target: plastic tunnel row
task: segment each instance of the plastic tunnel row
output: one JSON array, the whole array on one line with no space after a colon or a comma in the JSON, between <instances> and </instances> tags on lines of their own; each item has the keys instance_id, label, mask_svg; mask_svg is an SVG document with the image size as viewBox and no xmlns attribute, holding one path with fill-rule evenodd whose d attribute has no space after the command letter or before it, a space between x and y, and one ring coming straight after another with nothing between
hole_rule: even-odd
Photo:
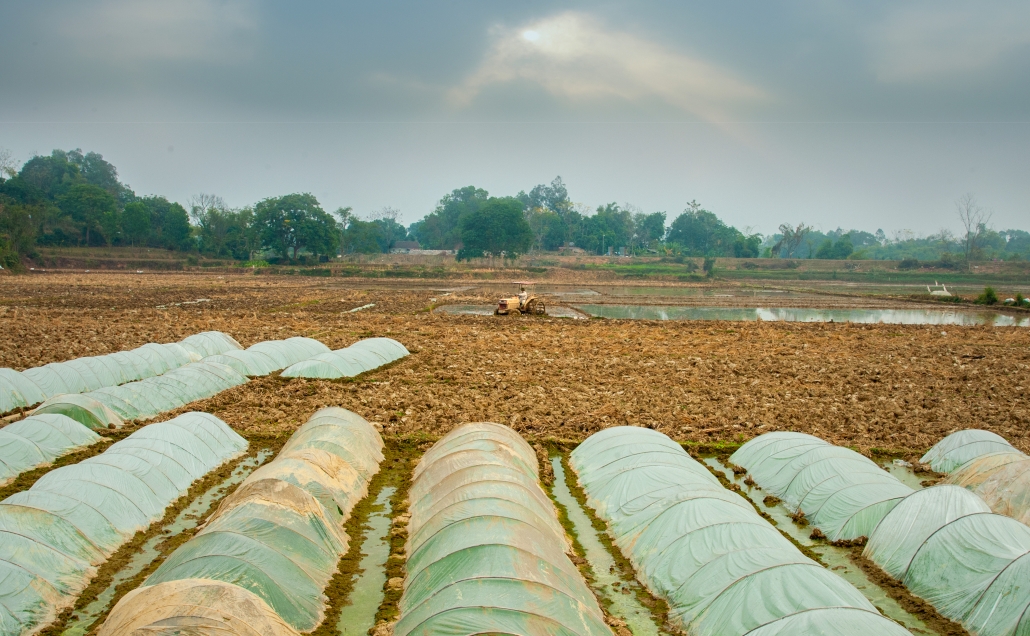
<instances>
[{"instance_id":1,"label":"plastic tunnel row","mask_svg":"<svg viewBox=\"0 0 1030 636\"><path fill-rule=\"evenodd\" d=\"M250 475L233 494L226 498L200 532L179 548L137 589L126 595L112 611L99 633L106 636L158 632L244 634L251 636L291 635L314 629L323 619L326 600L324 591L349 543L342 527L353 507L367 492L367 486L383 458L381 437L369 423L350 411L330 407L314 414L287 442L275 459Z\"/></svg>"},{"instance_id":2,"label":"plastic tunnel row","mask_svg":"<svg viewBox=\"0 0 1030 636\"><path fill-rule=\"evenodd\" d=\"M20 407L29 407L61 394L82 393L160 375L205 357L240 349L240 345L231 337L221 332L202 332L189 337L177 343L165 344L148 343L136 349L105 355L80 358L58 363L53 363L19 372L8 368L0 368L0 413L5 413Z\"/></svg>"},{"instance_id":3,"label":"plastic tunnel row","mask_svg":"<svg viewBox=\"0 0 1030 636\"><path fill-rule=\"evenodd\" d=\"M654 593L668 601L670 618L693 636L820 634L859 635L873 634L902 635L910 632L880 614L862 594L843 579L807 557L756 512L750 501L722 487L716 478L672 440L657 431L633 427L615 427L591 436L572 453L571 462L587 495L588 503L607 524L610 536L635 567L639 579Z\"/></svg>"},{"instance_id":4,"label":"plastic tunnel row","mask_svg":"<svg viewBox=\"0 0 1030 636\"><path fill-rule=\"evenodd\" d=\"M765 491L779 498L790 510L803 512L811 524L821 530L830 541L868 537L884 516L913 490L871 460L852 450L834 445L811 435L789 432L775 432L762 435L746 443L729 458L731 462L746 469L757 484Z\"/></svg>"},{"instance_id":5,"label":"plastic tunnel row","mask_svg":"<svg viewBox=\"0 0 1030 636\"><path fill-rule=\"evenodd\" d=\"M442 439L427 452L416 468L409 496L411 516L409 527L407 575L394 635L425 634L502 634L610 635L597 602L566 553L569 547L553 506L539 485L535 452L513 430L496 424L482 423L460 426Z\"/></svg>"},{"instance_id":6,"label":"plastic tunnel row","mask_svg":"<svg viewBox=\"0 0 1030 636\"><path fill-rule=\"evenodd\" d=\"M992 513L986 504L973 493L954 485L940 485L916 492L897 505L880 523L870 537L864 554L891 576L905 585L914 594L929 602L944 616L961 623L971 633L980 636L1010 636L1030 634L1030 528L1009 517Z\"/></svg>"},{"instance_id":7,"label":"plastic tunnel row","mask_svg":"<svg viewBox=\"0 0 1030 636\"><path fill-rule=\"evenodd\" d=\"M966 430L951 434L936 444L921 460L939 472L950 473L947 483L963 487L977 494L996 513L1009 516L1030 526L1030 457L1017 450L1003 438L991 432L980 430Z\"/></svg>"},{"instance_id":8,"label":"plastic tunnel row","mask_svg":"<svg viewBox=\"0 0 1030 636\"><path fill-rule=\"evenodd\" d=\"M22 472L53 461L59 457L80 448L88 446L100 440L100 436L74 420L63 415L47 414L29 417L9 425L0 430L0 486L8 483Z\"/></svg>"},{"instance_id":9,"label":"plastic tunnel row","mask_svg":"<svg viewBox=\"0 0 1030 636\"><path fill-rule=\"evenodd\" d=\"M745 444L729 460L748 469L753 479L764 489L782 497L790 497L791 504L813 514L812 520L830 536L822 524L853 529L844 537L869 536L864 554L914 594L931 603L943 616L959 622L977 636L1006 636L1030 633L1030 585L1030 528L1009 517L992 513L990 507L974 493L949 483L897 496L902 491L881 476L890 476L869 461L856 459L852 451L830 445L814 437L792 433L768 433ZM984 436L962 435L925 455L923 461L977 461L961 455L974 443L986 454L997 450L997 441ZM825 505L833 505L833 514L824 514ZM836 493L822 503L828 491Z\"/></svg>"},{"instance_id":10,"label":"plastic tunnel row","mask_svg":"<svg viewBox=\"0 0 1030 636\"><path fill-rule=\"evenodd\" d=\"M110 425L121 426L123 420L148 419L183 406L193 401L210 397L224 390L247 383L247 374L262 375L281 369L318 351L329 351L320 341L307 338L295 337L280 341L267 341L256 344L245 350L209 357L157 376L119 386L108 387L82 394L61 395L44 402L34 413L57 413L66 415L91 428L105 428ZM231 361L233 365L221 363L219 359Z\"/></svg>"},{"instance_id":11,"label":"plastic tunnel row","mask_svg":"<svg viewBox=\"0 0 1030 636\"><path fill-rule=\"evenodd\" d=\"M145 427L96 456L45 474L31 488L0 501L0 634L23 634L36 632L52 620L60 610L72 604L102 564L126 541L161 517L169 505L185 493L196 479L244 451L248 443L214 416L201 413L188 413L169 421Z\"/></svg>"},{"instance_id":12,"label":"plastic tunnel row","mask_svg":"<svg viewBox=\"0 0 1030 636\"><path fill-rule=\"evenodd\" d=\"M407 356L409 352L401 343L389 338L370 338L358 342L346 348L334 351L321 353L284 369L283 377L293 377L331 379L356 376Z\"/></svg>"}]
</instances>

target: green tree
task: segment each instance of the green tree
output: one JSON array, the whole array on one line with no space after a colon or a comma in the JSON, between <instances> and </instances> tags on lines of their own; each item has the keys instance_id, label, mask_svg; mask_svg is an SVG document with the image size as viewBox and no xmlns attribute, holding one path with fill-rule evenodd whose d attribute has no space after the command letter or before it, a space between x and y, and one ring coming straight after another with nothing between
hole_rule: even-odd
<instances>
[{"instance_id":1,"label":"green tree","mask_svg":"<svg viewBox=\"0 0 1030 636\"><path fill-rule=\"evenodd\" d=\"M254 220L262 246L278 254L285 259L296 259L300 251L307 250L316 256L334 254L339 240L338 229L332 216L324 211L315 197L308 193L265 199L254 207Z\"/></svg>"},{"instance_id":2,"label":"green tree","mask_svg":"<svg viewBox=\"0 0 1030 636\"><path fill-rule=\"evenodd\" d=\"M33 253L35 244L35 230L31 215L31 209L27 206L18 203L5 196L0 195L0 265L8 269L20 269L20 256L28 256Z\"/></svg>"},{"instance_id":3,"label":"green tree","mask_svg":"<svg viewBox=\"0 0 1030 636\"><path fill-rule=\"evenodd\" d=\"M456 249L462 241L461 234L461 223L464 218L478 211L483 204L490 198L487 191L472 186L456 189L442 198L434 211L410 227L409 232L425 249Z\"/></svg>"},{"instance_id":4,"label":"green tree","mask_svg":"<svg viewBox=\"0 0 1030 636\"><path fill-rule=\"evenodd\" d=\"M854 247L850 235L846 234L835 241L826 238L815 253L815 258L819 259L834 260L843 260L848 258L854 251Z\"/></svg>"},{"instance_id":5,"label":"green tree","mask_svg":"<svg viewBox=\"0 0 1030 636\"><path fill-rule=\"evenodd\" d=\"M369 254L382 253L381 234L381 226L374 221L364 221L350 216L347 227L343 234L343 252L348 253Z\"/></svg>"},{"instance_id":6,"label":"green tree","mask_svg":"<svg viewBox=\"0 0 1030 636\"><path fill-rule=\"evenodd\" d=\"M195 247L191 237L191 229L187 212L184 207L177 203L172 203L163 211L160 240L166 248L181 251L190 251Z\"/></svg>"},{"instance_id":7,"label":"green tree","mask_svg":"<svg viewBox=\"0 0 1030 636\"><path fill-rule=\"evenodd\" d=\"M526 252L531 248L533 241L533 234L523 214L523 203L512 196L504 198L491 198L482 204L479 209L463 218L461 228L462 255L467 257L480 256L487 254L498 256L502 254L513 259Z\"/></svg>"},{"instance_id":8,"label":"green tree","mask_svg":"<svg viewBox=\"0 0 1030 636\"><path fill-rule=\"evenodd\" d=\"M70 188L59 200L59 208L77 223L88 247L94 238L99 238L105 244L113 238L118 229L117 204L113 196L101 187L84 183L78 183Z\"/></svg>"},{"instance_id":9,"label":"green tree","mask_svg":"<svg viewBox=\"0 0 1030 636\"><path fill-rule=\"evenodd\" d=\"M667 238L668 242L678 245L685 254L692 256L735 256L735 243L744 236L735 228L727 225L713 213L700 207L696 202L692 201L686 210L674 220L670 226Z\"/></svg>"},{"instance_id":10,"label":"green tree","mask_svg":"<svg viewBox=\"0 0 1030 636\"><path fill-rule=\"evenodd\" d=\"M125 205L122 214L122 230L125 237L131 244L138 247L146 244L152 232L151 221L151 212L147 205L141 202L135 202Z\"/></svg>"},{"instance_id":11,"label":"green tree","mask_svg":"<svg viewBox=\"0 0 1030 636\"><path fill-rule=\"evenodd\" d=\"M655 212L650 214L638 213L633 215L633 222L634 226L633 235L633 242L636 247L649 248L664 239L666 231L665 225L666 217L666 212Z\"/></svg>"}]
</instances>

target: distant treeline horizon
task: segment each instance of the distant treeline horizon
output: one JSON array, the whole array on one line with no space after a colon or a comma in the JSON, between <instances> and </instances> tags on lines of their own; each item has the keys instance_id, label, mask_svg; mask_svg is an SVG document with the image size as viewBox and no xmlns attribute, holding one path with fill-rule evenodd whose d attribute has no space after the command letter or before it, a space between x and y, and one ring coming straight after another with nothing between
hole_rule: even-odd
<instances>
[{"instance_id":1,"label":"distant treeline horizon","mask_svg":"<svg viewBox=\"0 0 1030 636\"><path fill-rule=\"evenodd\" d=\"M54 150L49 156L35 156L18 168L0 150L0 265L11 269L42 246L128 246L158 248L242 261L267 260L278 262L324 261L337 255L385 253L397 247L455 251L460 259L492 255L513 258L530 252L581 251L586 253L694 257L858 259L935 261L946 266L976 260L1030 260L1030 232L1018 229L996 230L990 226L990 216L970 194L957 200L955 213L965 230L957 236L946 229L922 238L904 230L889 237L883 230L836 229L824 233L804 223L783 223L775 234L764 235L731 226L693 200L669 223L666 211L646 213L628 204L609 203L592 209L573 203L561 178L506 197L496 197L476 186L460 187L443 196L434 210L407 227L398 222L399 211L387 207L361 218L349 207L327 212L310 193L294 193L268 198L243 208L231 208L217 195L197 194L184 205L158 195L140 196L118 179L117 169L96 152Z\"/></svg>"}]
</instances>

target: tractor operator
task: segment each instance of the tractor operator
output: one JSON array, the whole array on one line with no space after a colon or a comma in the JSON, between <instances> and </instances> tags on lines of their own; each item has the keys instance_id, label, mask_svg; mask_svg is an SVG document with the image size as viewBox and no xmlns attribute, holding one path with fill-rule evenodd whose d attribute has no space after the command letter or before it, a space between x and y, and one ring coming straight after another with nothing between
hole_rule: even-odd
<instances>
[{"instance_id":1,"label":"tractor operator","mask_svg":"<svg viewBox=\"0 0 1030 636\"><path fill-rule=\"evenodd\" d=\"M528 298L528 294L524 287L520 287L520 291L518 295L520 306L524 306Z\"/></svg>"}]
</instances>

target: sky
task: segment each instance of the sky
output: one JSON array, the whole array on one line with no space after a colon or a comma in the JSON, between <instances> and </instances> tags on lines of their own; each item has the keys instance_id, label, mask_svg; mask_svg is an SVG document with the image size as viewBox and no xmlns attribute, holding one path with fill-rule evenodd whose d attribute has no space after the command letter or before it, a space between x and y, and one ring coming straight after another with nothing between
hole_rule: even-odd
<instances>
[{"instance_id":1,"label":"sky","mask_svg":"<svg viewBox=\"0 0 1030 636\"><path fill-rule=\"evenodd\" d=\"M327 210L350 205L360 217L389 206L408 224L431 212L441 196L458 187L475 185L501 197L562 177L574 202L593 208L610 201L675 218L692 199L739 228L771 234L780 224L805 222L819 229L910 230L920 235L959 227L954 200L968 192L993 213L993 227L1030 229L1030 7L1026 0L952 1L861 0L563 2L468 0L348 2L232 0L6 0L0 4L0 145L22 161L57 148L100 152L138 194L160 194L184 203L197 192L218 194L234 207L293 192L313 192Z\"/></svg>"}]
</instances>

